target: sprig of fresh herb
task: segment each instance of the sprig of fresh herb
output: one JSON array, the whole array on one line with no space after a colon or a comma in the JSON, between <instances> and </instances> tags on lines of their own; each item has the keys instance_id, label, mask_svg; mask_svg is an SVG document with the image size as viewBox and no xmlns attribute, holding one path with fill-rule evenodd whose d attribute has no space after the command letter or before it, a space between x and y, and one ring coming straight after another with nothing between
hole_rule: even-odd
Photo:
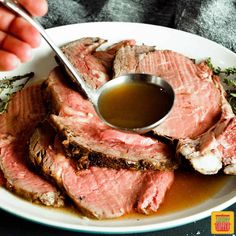
<instances>
[{"instance_id":1,"label":"sprig of fresh herb","mask_svg":"<svg viewBox=\"0 0 236 236\"><path fill-rule=\"evenodd\" d=\"M222 82L230 88L226 90L227 94L227 99L232 108L233 111L236 115L236 76L234 79L234 75L236 75L236 67L230 67L223 69L222 69L219 67L214 67L212 63L211 58L208 58L206 61L207 65L211 68L214 74L217 75L221 76L223 78Z\"/></svg>"},{"instance_id":2,"label":"sprig of fresh herb","mask_svg":"<svg viewBox=\"0 0 236 236\"><path fill-rule=\"evenodd\" d=\"M8 110L7 109L8 104L11 99L12 95L16 92L22 89L31 78L33 78L34 74L35 73L31 72L26 74L12 77L13 78L4 78L0 79L0 114L1 114Z\"/></svg>"},{"instance_id":3,"label":"sprig of fresh herb","mask_svg":"<svg viewBox=\"0 0 236 236\"><path fill-rule=\"evenodd\" d=\"M227 98L232 107L233 110L236 115L236 78L234 79L224 78L223 82L228 86L231 88L226 91L227 93Z\"/></svg>"},{"instance_id":4,"label":"sprig of fresh herb","mask_svg":"<svg viewBox=\"0 0 236 236\"><path fill-rule=\"evenodd\" d=\"M206 61L207 65L212 69L214 74L217 75L224 74L225 76L236 75L236 67L230 67L223 69L222 69L218 66L219 67L214 67L212 63L211 58L208 58Z\"/></svg>"},{"instance_id":5,"label":"sprig of fresh herb","mask_svg":"<svg viewBox=\"0 0 236 236\"><path fill-rule=\"evenodd\" d=\"M236 92L230 92L229 96L228 101L230 104L235 115L236 113Z\"/></svg>"},{"instance_id":6,"label":"sprig of fresh herb","mask_svg":"<svg viewBox=\"0 0 236 236\"><path fill-rule=\"evenodd\" d=\"M229 90L225 91L227 92L227 97L226 97L228 101L231 106L234 113L235 115L236 113L236 87L235 90Z\"/></svg>"},{"instance_id":7,"label":"sprig of fresh herb","mask_svg":"<svg viewBox=\"0 0 236 236\"><path fill-rule=\"evenodd\" d=\"M224 78L223 82L227 85L227 86L232 87L236 89L236 80L234 79Z\"/></svg>"}]
</instances>

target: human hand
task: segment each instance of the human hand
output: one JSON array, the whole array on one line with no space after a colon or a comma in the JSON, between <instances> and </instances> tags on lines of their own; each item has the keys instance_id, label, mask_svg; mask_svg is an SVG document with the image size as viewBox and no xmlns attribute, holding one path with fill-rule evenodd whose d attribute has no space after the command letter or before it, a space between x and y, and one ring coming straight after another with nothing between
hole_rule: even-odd
<instances>
[{"instance_id":1,"label":"human hand","mask_svg":"<svg viewBox=\"0 0 236 236\"><path fill-rule=\"evenodd\" d=\"M40 43L41 38L39 32L22 18L16 15L4 7L0 5L0 71L7 70L12 70L16 68L21 62L28 62L31 58L31 54L32 48L38 47ZM46 13L48 8L46 0L18 0L19 4L21 4L28 12L34 16L42 16Z\"/></svg>"}]
</instances>

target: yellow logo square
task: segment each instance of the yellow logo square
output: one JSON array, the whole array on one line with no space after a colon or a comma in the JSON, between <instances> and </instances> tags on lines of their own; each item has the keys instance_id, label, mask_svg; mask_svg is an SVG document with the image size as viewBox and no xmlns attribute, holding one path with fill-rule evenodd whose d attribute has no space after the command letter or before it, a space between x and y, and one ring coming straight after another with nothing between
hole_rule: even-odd
<instances>
[{"instance_id":1,"label":"yellow logo square","mask_svg":"<svg viewBox=\"0 0 236 236\"><path fill-rule=\"evenodd\" d=\"M234 234L234 212L232 211L221 211L217 212L212 212L211 217L211 233L214 234Z\"/></svg>"}]
</instances>

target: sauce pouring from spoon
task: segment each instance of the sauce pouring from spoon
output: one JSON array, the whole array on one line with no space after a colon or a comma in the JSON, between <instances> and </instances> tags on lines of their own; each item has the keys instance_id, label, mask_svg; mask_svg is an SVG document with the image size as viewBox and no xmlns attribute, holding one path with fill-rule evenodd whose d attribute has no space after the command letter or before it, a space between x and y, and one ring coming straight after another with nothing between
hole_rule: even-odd
<instances>
[{"instance_id":1,"label":"sauce pouring from spoon","mask_svg":"<svg viewBox=\"0 0 236 236\"><path fill-rule=\"evenodd\" d=\"M153 75L141 73L141 74L136 73L123 75L113 79L103 85L99 89L95 90L88 86L71 63L60 49L50 38L43 27L24 9L17 3L11 0L0 0L0 2L6 7L22 17L38 30L39 32L60 60L67 68L72 76L74 81L80 86L94 106L95 109L99 117L110 127L129 132L144 133L153 129L162 123L166 118L170 112L173 106L175 97L174 91L172 87L168 82L161 78Z\"/></svg>"}]
</instances>

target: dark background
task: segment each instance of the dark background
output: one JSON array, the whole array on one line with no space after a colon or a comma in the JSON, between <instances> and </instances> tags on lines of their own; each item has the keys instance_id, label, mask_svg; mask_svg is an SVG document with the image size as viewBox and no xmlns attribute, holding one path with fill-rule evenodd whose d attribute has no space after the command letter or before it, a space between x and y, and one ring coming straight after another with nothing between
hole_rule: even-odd
<instances>
[{"instance_id":1,"label":"dark background","mask_svg":"<svg viewBox=\"0 0 236 236\"><path fill-rule=\"evenodd\" d=\"M78 235L85 236L92 236L92 234L83 233L79 232L75 232L62 230L34 223L17 217L0 210L0 235L3 236L66 236L74 236ZM182 226L166 230L144 233L134 234L130 234L136 236L208 236L212 235L211 232L211 220L209 216L208 218ZM236 208L236 204L226 209L227 210L235 212ZM123 236L128 234L122 234Z\"/></svg>"}]
</instances>

